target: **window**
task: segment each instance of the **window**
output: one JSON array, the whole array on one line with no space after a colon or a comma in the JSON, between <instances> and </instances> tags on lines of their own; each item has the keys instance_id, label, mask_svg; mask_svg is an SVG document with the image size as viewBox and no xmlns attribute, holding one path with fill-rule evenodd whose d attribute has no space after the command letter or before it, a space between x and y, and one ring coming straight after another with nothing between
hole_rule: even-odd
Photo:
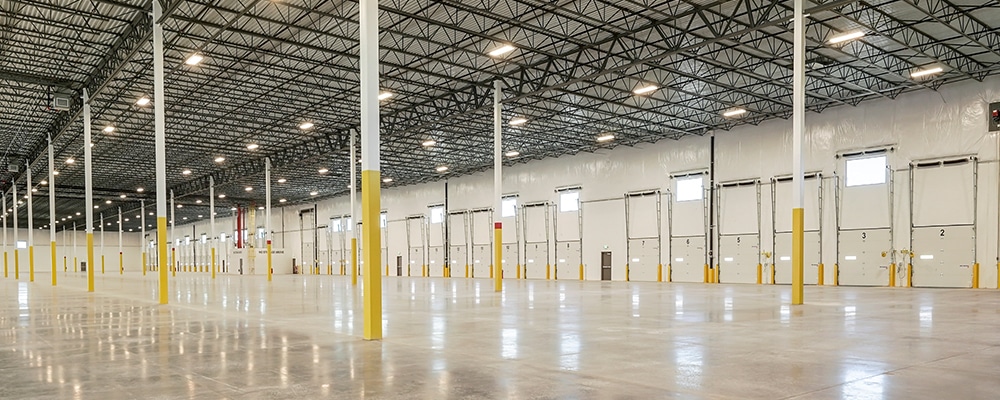
<instances>
[{"instance_id":1,"label":"window","mask_svg":"<svg viewBox=\"0 0 1000 400\"><path fill-rule=\"evenodd\" d=\"M686 177L677 179L676 184L676 201L681 202L687 201L702 200L704 195L703 190L703 177L698 176L696 177Z\"/></svg>"},{"instance_id":2,"label":"window","mask_svg":"<svg viewBox=\"0 0 1000 400\"><path fill-rule=\"evenodd\" d=\"M887 160L885 155L880 156L849 159L846 162L846 180L845 184L847 187L856 186L882 184L886 183L887 173Z\"/></svg>"},{"instance_id":3,"label":"window","mask_svg":"<svg viewBox=\"0 0 1000 400\"><path fill-rule=\"evenodd\" d=\"M220 242L225 243L226 241L226 237L227 237L225 233L220 233L220 234L219 238Z\"/></svg>"},{"instance_id":4,"label":"window","mask_svg":"<svg viewBox=\"0 0 1000 400\"><path fill-rule=\"evenodd\" d=\"M501 202L501 217L514 217L516 213L517 201L517 196L509 196L503 198Z\"/></svg>"},{"instance_id":5,"label":"window","mask_svg":"<svg viewBox=\"0 0 1000 400\"><path fill-rule=\"evenodd\" d=\"M344 226L346 229L346 231L352 231L352 219L349 217L348 217L344 219Z\"/></svg>"},{"instance_id":6,"label":"window","mask_svg":"<svg viewBox=\"0 0 1000 400\"><path fill-rule=\"evenodd\" d=\"M22 240L16 242L16 248L19 249L27 249L27 242Z\"/></svg>"},{"instance_id":7,"label":"window","mask_svg":"<svg viewBox=\"0 0 1000 400\"><path fill-rule=\"evenodd\" d=\"M382 228L386 228L387 226L387 214L386 212L382 212L380 215L380 225Z\"/></svg>"},{"instance_id":8,"label":"window","mask_svg":"<svg viewBox=\"0 0 1000 400\"><path fill-rule=\"evenodd\" d=\"M342 225L341 218L331 219L331 224L333 232L340 232L343 230Z\"/></svg>"},{"instance_id":9,"label":"window","mask_svg":"<svg viewBox=\"0 0 1000 400\"><path fill-rule=\"evenodd\" d=\"M560 212L571 212L578 211L580 206L579 201L579 191L575 190L565 191L560 193L559 198L559 208Z\"/></svg>"},{"instance_id":10,"label":"window","mask_svg":"<svg viewBox=\"0 0 1000 400\"><path fill-rule=\"evenodd\" d=\"M439 205L435 206L430 206L430 223L435 224L439 223L443 223L444 219L444 209L443 205Z\"/></svg>"},{"instance_id":11,"label":"window","mask_svg":"<svg viewBox=\"0 0 1000 400\"><path fill-rule=\"evenodd\" d=\"M184 244L186 245L190 245L191 243L191 237L189 236L185 236L184 239Z\"/></svg>"},{"instance_id":12,"label":"window","mask_svg":"<svg viewBox=\"0 0 1000 400\"><path fill-rule=\"evenodd\" d=\"M261 227L258 227L257 234L257 238L260 239L264 239L266 236L266 232L265 228Z\"/></svg>"},{"instance_id":13,"label":"window","mask_svg":"<svg viewBox=\"0 0 1000 400\"><path fill-rule=\"evenodd\" d=\"M202 244L206 244L207 242L207 234L203 234L205 233L201 234L200 241Z\"/></svg>"}]
</instances>

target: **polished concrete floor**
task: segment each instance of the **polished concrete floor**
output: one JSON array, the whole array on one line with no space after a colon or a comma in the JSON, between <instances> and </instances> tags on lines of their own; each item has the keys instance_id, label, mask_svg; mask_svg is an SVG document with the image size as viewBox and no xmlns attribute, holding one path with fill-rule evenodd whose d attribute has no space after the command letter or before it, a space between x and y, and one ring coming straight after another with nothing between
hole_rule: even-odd
<instances>
[{"instance_id":1,"label":"polished concrete floor","mask_svg":"<svg viewBox=\"0 0 1000 400\"><path fill-rule=\"evenodd\" d=\"M778 286L507 280L504 294L495 294L488 279L384 278L384 341L362 341L360 288L340 276L277 276L270 285L263 277L221 276L213 281L205 274L181 273L172 281L170 306L157 306L154 275L99 275L96 294L87 294L84 274L59 274L59 287L51 288L49 274L37 274L35 283L0 277L0 398L107 399L228 398L527 399L751 399L1000 399L1000 292L993 290L936 290L893 288L807 287L807 305L790 307L788 287Z\"/></svg>"}]
</instances>

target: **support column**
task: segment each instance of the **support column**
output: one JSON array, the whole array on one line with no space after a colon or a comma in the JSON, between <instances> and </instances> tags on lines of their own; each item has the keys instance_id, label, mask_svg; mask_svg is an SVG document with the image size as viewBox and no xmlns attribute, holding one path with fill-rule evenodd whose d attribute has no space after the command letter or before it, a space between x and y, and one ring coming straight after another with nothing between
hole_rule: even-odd
<instances>
[{"instance_id":1,"label":"support column","mask_svg":"<svg viewBox=\"0 0 1000 400\"><path fill-rule=\"evenodd\" d=\"M8 252L7 248L8 244L7 239L7 213L8 215L6 199L7 199L6 193L2 193L2 197L3 213L2 217L3 229L3 244L4 266L4 278L8 278ZM16 204L16 200L15 198L14 204Z\"/></svg>"},{"instance_id":2,"label":"support column","mask_svg":"<svg viewBox=\"0 0 1000 400\"><path fill-rule=\"evenodd\" d=\"M92 157L91 114L88 91L84 88L83 111L84 139L85 190L85 203L86 227L85 225L87 252L87 268L88 292L94 292L94 245L93 241L94 231L93 198Z\"/></svg>"},{"instance_id":3,"label":"support column","mask_svg":"<svg viewBox=\"0 0 1000 400\"><path fill-rule=\"evenodd\" d=\"M99 215L100 219L99 225L100 227L100 243L101 265L101 269L102 275L105 274L105 239L105 219L102 211Z\"/></svg>"},{"instance_id":4,"label":"support column","mask_svg":"<svg viewBox=\"0 0 1000 400\"><path fill-rule=\"evenodd\" d=\"M156 173L157 243L159 279L159 304L168 304L168 268L164 268L167 262L167 203L165 125L165 104L163 46L163 30L160 21L162 14L162 6L160 1L153 1L153 51L154 111L155 153Z\"/></svg>"},{"instance_id":5,"label":"support column","mask_svg":"<svg viewBox=\"0 0 1000 400\"><path fill-rule=\"evenodd\" d=\"M803 174L804 170L802 150L805 124L805 28L803 0L794 0L794 6L793 103L793 191L792 229L793 233L792 242L792 305L801 305L804 301L804 246L804 179Z\"/></svg>"},{"instance_id":6,"label":"support column","mask_svg":"<svg viewBox=\"0 0 1000 400\"><path fill-rule=\"evenodd\" d=\"M378 0L360 0L360 78L362 169L362 219L370 225L365 229L363 239L365 271L363 278L363 300L364 340L380 340L382 336L382 310L381 277L377 269L381 262L381 231L379 223L380 206L380 143L379 90L379 31Z\"/></svg>"},{"instance_id":7,"label":"support column","mask_svg":"<svg viewBox=\"0 0 1000 400\"><path fill-rule=\"evenodd\" d=\"M31 163L26 161L26 186L27 208L27 227L28 241L27 243L29 255L29 282L34 282L34 267L33 236L34 225L33 224L33 196L32 192L33 184L31 174Z\"/></svg>"},{"instance_id":8,"label":"support column","mask_svg":"<svg viewBox=\"0 0 1000 400\"><path fill-rule=\"evenodd\" d=\"M52 286L56 286L57 282L57 269L56 236L56 208L55 197L56 183L55 185L54 150L51 133L48 139L48 174L49 206L49 220L51 263L51 280Z\"/></svg>"},{"instance_id":9,"label":"support column","mask_svg":"<svg viewBox=\"0 0 1000 400\"><path fill-rule=\"evenodd\" d=\"M174 193L171 189L170 194L170 223L169 238L171 249L171 259L170 263L171 275L175 277L178 267L178 262L176 254L176 242L175 229L176 221L175 214L176 206Z\"/></svg>"},{"instance_id":10,"label":"support column","mask_svg":"<svg viewBox=\"0 0 1000 400\"><path fill-rule=\"evenodd\" d=\"M147 272L147 248L145 236L145 231L146 225L145 218L146 214L145 207L145 201L140 199L140 225L141 223L140 236L141 240L140 241L141 256L142 268L142 275L145 276Z\"/></svg>"},{"instance_id":11,"label":"support column","mask_svg":"<svg viewBox=\"0 0 1000 400\"><path fill-rule=\"evenodd\" d=\"M494 284L496 292L502 292L502 276L503 272L502 263L502 221L501 223L502 208L502 107L501 103L502 95L501 81L494 81L494 196L495 204L493 209L494 223Z\"/></svg>"},{"instance_id":12,"label":"support column","mask_svg":"<svg viewBox=\"0 0 1000 400\"><path fill-rule=\"evenodd\" d=\"M119 258L119 269L120 275L124 273L123 262L123 219L122 210L120 206L118 209L118 225L119 229L118 242Z\"/></svg>"},{"instance_id":13,"label":"support column","mask_svg":"<svg viewBox=\"0 0 1000 400\"><path fill-rule=\"evenodd\" d=\"M210 263L212 279L216 279L216 242L218 239L215 223L215 201L214 178L215 177L209 176L210 181L209 194L210 198L209 202L210 208L210 236L211 258Z\"/></svg>"},{"instance_id":14,"label":"support column","mask_svg":"<svg viewBox=\"0 0 1000 400\"><path fill-rule=\"evenodd\" d=\"M15 280L19 280L19 251L18 247L19 231L18 214L18 198L16 190L16 182L12 182L12 186L11 190L12 194L13 226L14 232L14 274Z\"/></svg>"},{"instance_id":15,"label":"support column","mask_svg":"<svg viewBox=\"0 0 1000 400\"><path fill-rule=\"evenodd\" d=\"M273 270L272 263L272 245L271 222L271 163L270 158L265 158L265 190L266 194L265 205L265 227L266 253L267 281L272 281Z\"/></svg>"},{"instance_id":16,"label":"support column","mask_svg":"<svg viewBox=\"0 0 1000 400\"><path fill-rule=\"evenodd\" d=\"M356 162L356 134L352 131L350 134L350 155L349 159L350 169L349 177L350 181L350 188L351 225L347 227L351 233L350 249L351 248L352 285L356 287L358 276L357 238L357 229L358 221L356 214L356 197L357 192L356 185L357 185L356 174L357 167Z\"/></svg>"}]
</instances>

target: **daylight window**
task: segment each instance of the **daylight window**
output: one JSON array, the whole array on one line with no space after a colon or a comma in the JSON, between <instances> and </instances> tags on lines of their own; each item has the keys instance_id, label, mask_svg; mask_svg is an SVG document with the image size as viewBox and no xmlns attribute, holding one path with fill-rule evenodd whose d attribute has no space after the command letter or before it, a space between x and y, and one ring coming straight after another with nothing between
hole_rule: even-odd
<instances>
[{"instance_id":1,"label":"daylight window","mask_svg":"<svg viewBox=\"0 0 1000 400\"><path fill-rule=\"evenodd\" d=\"M887 161L886 156L882 156L848 159L846 162L846 180L845 185L849 187L866 185L885 184L887 177Z\"/></svg>"},{"instance_id":2,"label":"daylight window","mask_svg":"<svg viewBox=\"0 0 1000 400\"><path fill-rule=\"evenodd\" d=\"M380 215L380 225L382 228L386 228L387 226L387 213L383 212Z\"/></svg>"},{"instance_id":3,"label":"daylight window","mask_svg":"<svg viewBox=\"0 0 1000 400\"><path fill-rule=\"evenodd\" d=\"M578 211L580 206L579 197L579 191L574 190L572 191L567 191L560 193L559 198L559 206L560 212L571 212Z\"/></svg>"},{"instance_id":4,"label":"daylight window","mask_svg":"<svg viewBox=\"0 0 1000 400\"><path fill-rule=\"evenodd\" d=\"M699 176L697 177L690 177L677 179L676 184L676 201L680 202L689 201L702 200L704 195L703 190L703 177Z\"/></svg>"},{"instance_id":5,"label":"daylight window","mask_svg":"<svg viewBox=\"0 0 1000 400\"><path fill-rule=\"evenodd\" d=\"M430 223L434 224L443 223L444 219L444 207L439 205L440 206L434 206L430 207Z\"/></svg>"},{"instance_id":6,"label":"daylight window","mask_svg":"<svg viewBox=\"0 0 1000 400\"><path fill-rule=\"evenodd\" d=\"M511 217L515 216L516 212L517 200L517 196L510 196L502 199L501 206L501 217Z\"/></svg>"}]
</instances>

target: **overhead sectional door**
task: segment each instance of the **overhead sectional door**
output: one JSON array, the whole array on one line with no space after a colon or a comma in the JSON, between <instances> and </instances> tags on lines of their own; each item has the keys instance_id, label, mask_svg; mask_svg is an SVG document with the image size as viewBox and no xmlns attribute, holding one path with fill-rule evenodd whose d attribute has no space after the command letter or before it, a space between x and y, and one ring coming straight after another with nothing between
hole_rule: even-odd
<instances>
[{"instance_id":1,"label":"overhead sectional door","mask_svg":"<svg viewBox=\"0 0 1000 400\"><path fill-rule=\"evenodd\" d=\"M731 283L756 283L761 254L760 242L761 200L761 187L759 179L720 183L717 190L717 197L719 242L717 258L720 282Z\"/></svg>"},{"instance_id":2,"label":"overhead sectional door","mask_svg":"<svg viewBox=\"0 0 1000 400\"><path fill-rule=\"evenodd\" d=\"M445 236L444 229L446 221L443 205L439 205L441 212L439 219L435 219L433 212L427 224L427 276L434 277L441 277L445 276L445 261L446 257L444 243Z\"/></svg>"},{"instance_id":3,"label":"overhead sectional door","mask_svg":"<svg viewBox=\"0 0 1000 400\"><path fill-rule=\"evenodd\" d=\"M425 250L426 244L425 240L426 234L425 224L426 218L424 215L415 215L407 218L406 222L407 238L407 276L425 276L426 261L425 254Z\"/></svg>"},{"instance_id":4,"label":"overhead sectional door","mask_svg":"<svg viewBox=\"0 0 1000 400\"><path fill-rule=\"evenodd\" d=\"M385 260L390 266L389 271L389 276L406 276L407 271L405 260L401 269L396 267L396 257L403 257L404 261L408 252L407 243L407 235L408 233L406 225L407 221L405 218L400 220L389 220L386 222L387 244L392 250L392 257Z\"/></svg>"},{"instance_id":5,"label":"overhead sectional door","mask_svg":"<svg viewBox=\"0 0 1000 400\"><path fill-rule=\"evenodd\" d=\"M910 164L910 198L912 285L922 287L950 287L965 288L972 287L972 267L976 263L977 201L978 160L973 157L958 157L940 160L914 162Z\"/></svg>"},{"instance_id":6,"label":"overhead sectional door","mask_svg":"<svg viewBox=\"0 0 1000 400\"><path fill-rule=\"evenodd\" d=\"M466 276L469 265L468 259L469 255L469 212L464 211L459 211L449 212L447 221L448 227L447 231L449 252L448 258L450 277L461 277Z\"/></svg>"},{"instance_id":7,"label":"overhead sectional door","mask_svg":"<svg viewBox=\"0 0 1000 400\"><path fill-rule=\"evenodd\" d=\"M771 179L772 193L773 248L771 258L771 270L764 273L777 284L790 284L792 277L792 198L793 182L789 175ZM822 176L818 173L804 174L804 204L803 283L808 284L817 284L819 265L822 261L822 214L823 210L822 193Z\"/></svg>"},{"instance_id":8,"label":"overhead sectional door","mask_svg":"<svg viewBox=\"0 0 1000 400\"><path fill-rule=\"evenodd\" d=\"M893 228L893 176L889 167L887 150L878 150L842 156L838 166L840 170L838 184L838 261L839 285L874 286L888 286L890 279L890 270L893 266L892 242Z\"/></svg>"},{"instance_id":9,"label":"overhead sectional door","mask_svg":"<svg viewBox=\"0 0 1000 400\"><path fill-rule=\"evenodd\" d=\"M662 214L661 194L659 190L650 190L630 193L625 194L625 203L628 277L632 281L650 281L654 282L662 279L661 251L662 243L661 223L663 212Z\"/></svg>"},{"instance_id":10,"label":"overhead sectional door","mask_svg":"<svg viewBox=\"0 0 1000 400\"><path fill-rule=\"evenodd\" d=\"M471 227L471 267L470 275L475 278L487 278L492 277L492 261L493 257L491 252L492 246L493 224L492 211L488 209L479 209L470 211Z\"/></svg>"},{"instance_id":11,"label":"overhead sectional door","mask_svg":"<svg viewBox=\"0 0 1000 400\"><path fill-rule=\"evenodd\" d=\"M579 206L579 201L575 209L562 203L562 194L575 190L579 193L579 188L574 189L570 188L557 191L560 196L560 202L554 206L555 234L555 269L560 279L582 279L587 275L583 272L582 249L582 233L583 227L582 210ZM599 276L593 278L599 279Z\"/></svg>"},{"instance_id":12,"label":"overhead sectional door","mask_svg":"<svg viewBox=\"0 0 1000 400\"><path fill-rule=\"evenodd\" d=\"M707 242L706 238L707 206L706 192L704 188L707 178L707 173L698 172L691 174L675 175L671 177L674 189L669 211L670 227L670 253L672 258L669 265L669 279L674 282L707 282Z\"/></svg>"},{"instance_id":13,"label":"overhead sectional door","mask_svg":"<svg viewBox=\"0 0 1000 400\"><path fill-rule=\"evenodd\" d=\"M551 208L548 202L524 204L521 208L521 224L523 233L525 261L523 269L523 278L528 279L551 279L552 275L551 259L549 255L551 244Z\"/></svg>"}]
</instances>

